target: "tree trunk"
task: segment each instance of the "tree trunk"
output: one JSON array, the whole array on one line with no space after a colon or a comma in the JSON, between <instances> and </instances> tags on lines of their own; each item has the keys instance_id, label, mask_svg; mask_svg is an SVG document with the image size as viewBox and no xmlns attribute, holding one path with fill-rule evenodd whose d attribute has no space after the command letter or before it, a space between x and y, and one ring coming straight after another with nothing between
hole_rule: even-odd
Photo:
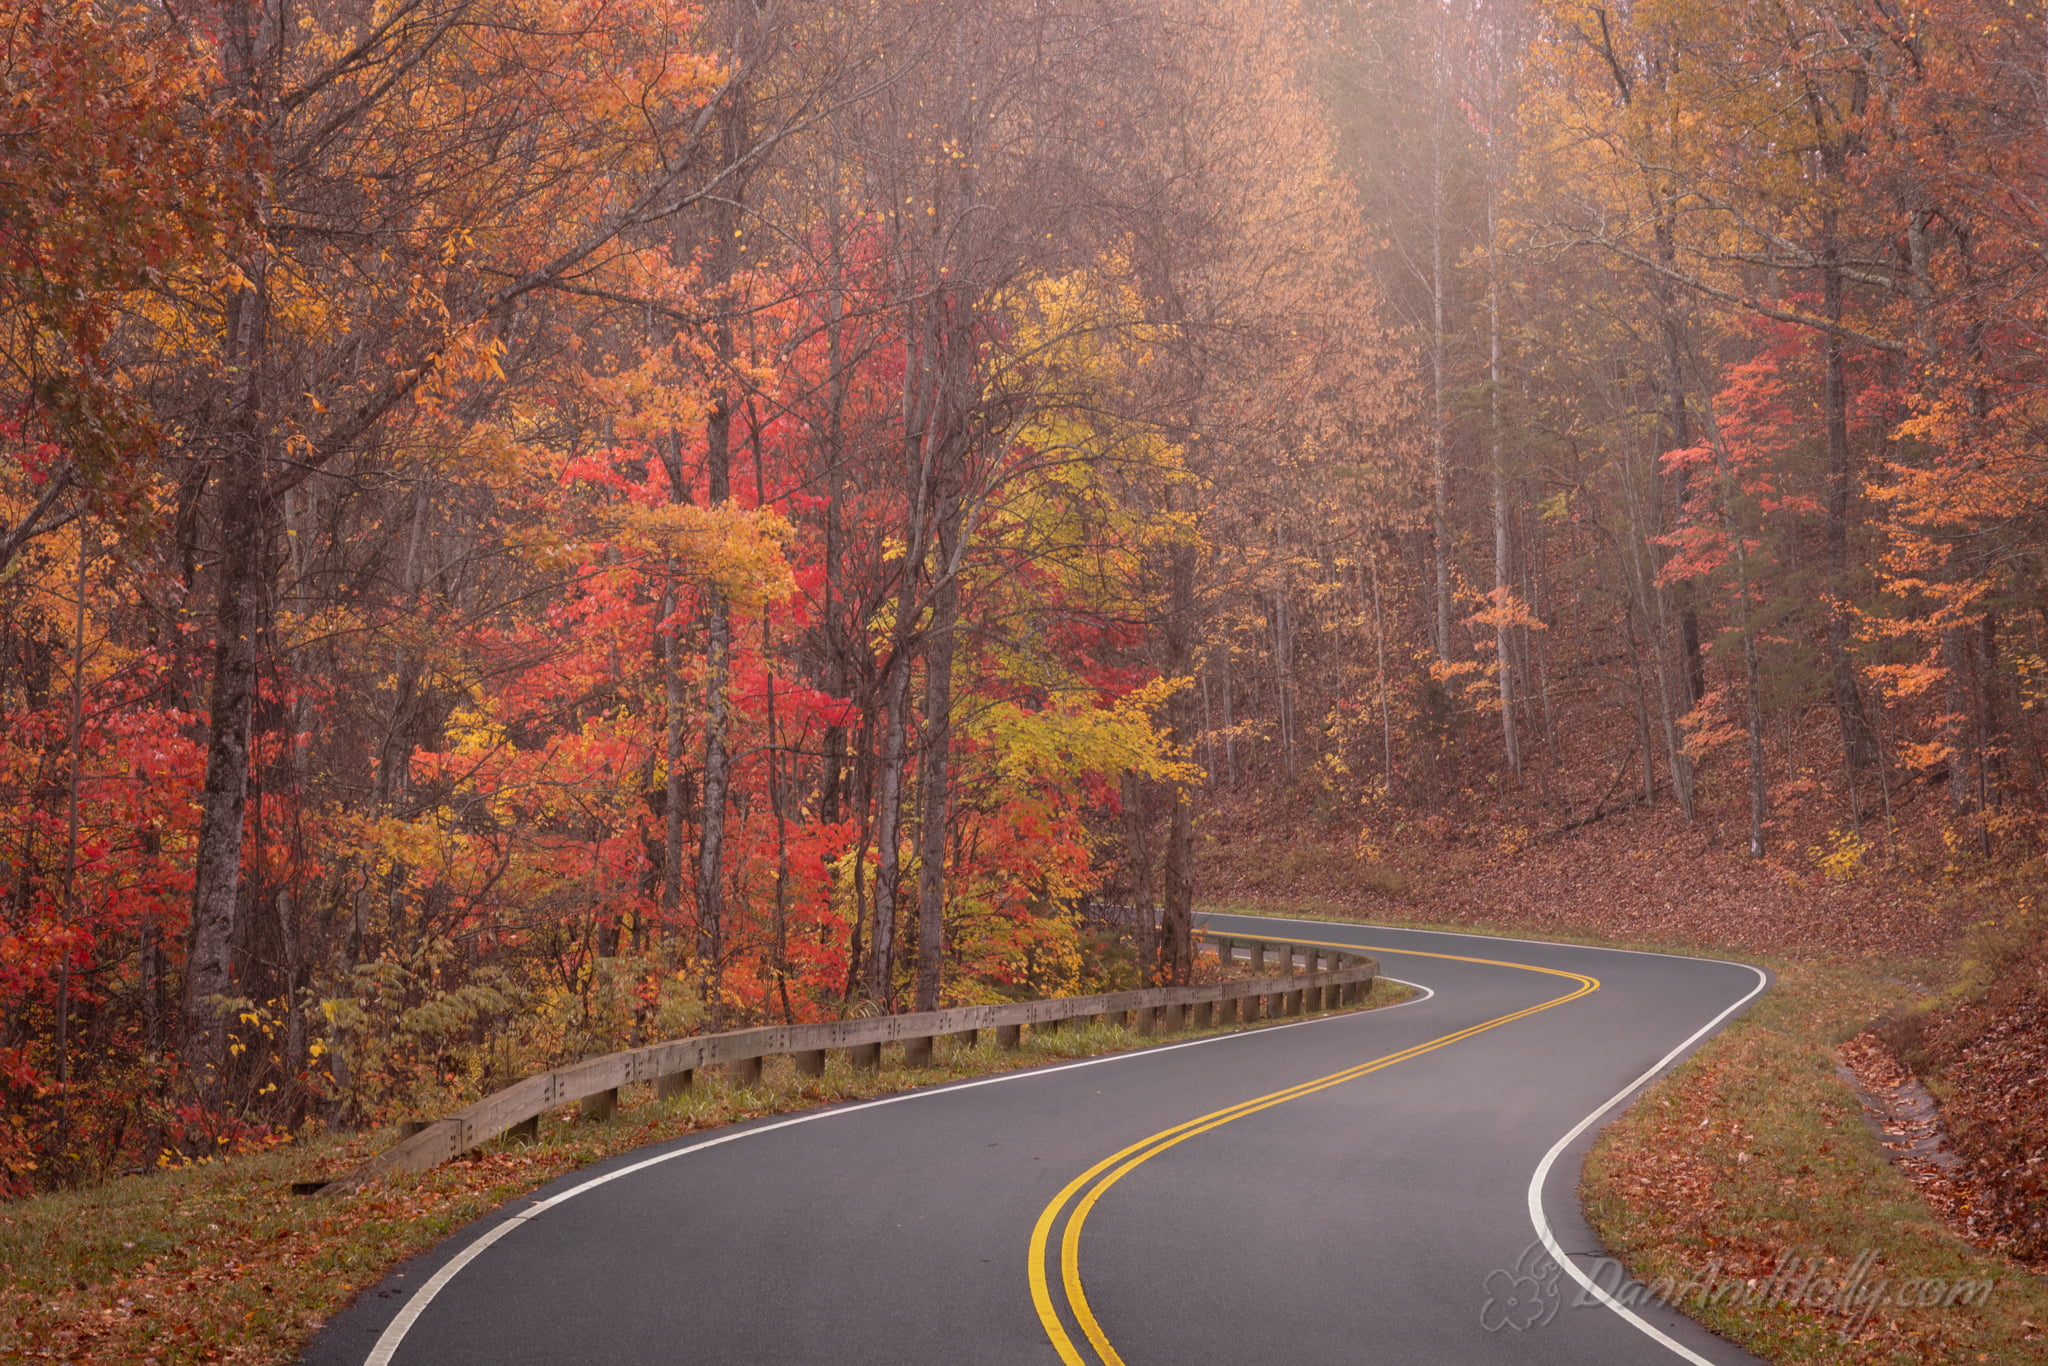
<instances>
[{"instance_id":1,"label":"tree trunk","mask_svg":"<svg viewBox=\"0 0 2048 1366\"><path fill-rule=\"evenodd\" d=\"M959 594L956 561L961 530L961 505L957 490L948 488L940 503L938 547L941 566L939 582L934 588L932 626L925 653L925 698L920 766L919 913L918 966L915 1009L922 1011L938 1010L942 986L944 938L945 860L950 799L950 724Z\"/></svg>"},{"instance_id":2,"label":"tree trunk","mask_svg":"<svg viewBox=\"0 0 2048 1366\"><path fill-rule=\"evenodd\" d=\"M263 493L263 408L267 345L266 257L259 249L227 296L224 363L232 384L219 453L217 520L221 541L214 619L214 667L209 693L208 742L180 1024L180 1054L187 1081L204 1110L218 1110L228 1053L227 1028L218 1002L230 995L235 972L232 958L251 767L251 739L257 684L257 642L265 624L268 514ZM243 0L224 10L224 54L231 100L257 115L257 46L262 20L258 7Z\"/></svg>"},{"instance_id":3,"label":"tree trunk","mask_svg":"<svg viewBox=\"0 0 2048 1366\"><path fill-rule=\"evenodd\" d=\"M1764 826L1767 816L1768 792L1764 768L1763 725L1758 652L1753 624L1745 624L1743 632L1745 680L1745 709L1750 777L1750 824L1749 853L1752 858L1761 859L1766 851ZM1748 589L1743 590L1743 609L1746 616L1750 609Z\"/></svg>"},{"instance_id":4,"label":"tree trunk","mask_svg":"<svg viewBox=\"0 0 2048 1366\"><path fill-rule=\"evenodd\" d=\"M1826 607L1826 651L1840 736L1851 775L1876 763L1877 751L1847 647L1846 594L1849 562L1848 532L1851 480L1851 455L1847 423L1843 347L1839 336L1829 333L1823 340L1825 364L1823 402L1827 452L1825 529L1828 599ZM1840 324L1843 311L1843 279L1837 260L1839 252L1832 215L1828 223L1825 251L1830 264L1824 275L1825 307L1831 321Z\"/></svg>"},{"instance_id":5,"label":"tree trunk","mask_svg":"<svg viewBox=\"0 0 2048 1366\"><path fill-rule=\"evenodd\" d=\"M1275 649L1274 654L1275 706L1282 751L1283 772L1290 783L1296 774L1293 698L1293 631L1287 591L1284 585L1274 596Z\"/></svg>"},{"instance_id":6,"label":"tree trunk","mask_svg":"<svg viewBox=\"0 0 2048 1366\"><path fill-rule=\"evenodd\" d=\"M1431 471L1434 641L1438 660L1448 662L1451 655L1451 603L1449 553L1449 465L1444 398L1446 340L1444 318L1442 171L1440 148L1435 170L1431 235L1432 261L1430 282L1432 317L1432 440Z\"/></svg>"},{"instance_id":7,"label":"tree trunk","mask_svg":"<svg viewBox=\"0 0 2048 1366\"><path fill-rule=\"evenodd\" d=\"M1654 809L1656 787L1653 740L1643 675L1641 652L1637 642L1636 624L1632 612L1624 622L1624 637L1629 647L1633 686L1632 692L1638 727L1638 742L1642 758L1644 806Z\"/></svg>"},{"instance_id":8,"label":"tree trunk","mask_svg":"<svg viewBox=\"0 0 2048 1366\"><path fill-rule=\"evenodd\" d=\"M1973 780L1976 746L1972 719L1975 708L1971 684L1970 649L1965 626L1953 625L1942 629L1940 651L1945 675L1943 729L1948 751L1947 786L1951 821L1960 823L1971 814L1976 785Z\"/></svg>"},{"instance_id":9,"label":"tree trunk","mask_svg":"<svg viewBox=\"0 0 2048 1366\"><path fill-rule=\"evenodd\" d=\"M1489 155L1487 215L1488 237L1488 323L1489 327L1488 396L1490 446L1493 488L1495 611L1505 611L1514 585L1507 484L1503 461L1504 446L1499 401L1501 378L1501 340L1495 203ZM1516 713L1517 701L1514 649L1514 630L1503 621L1497 621L1495 634L1496 662L1505 764L1512 779L1520 779L1522 763Z\"/></svg>"},{"instance_id":10,"label":"tree trunk","mask_svg":"<svg viewBox=\"0 0 2048 1366\"><path fill-rule=\"evenodd\" d=\"M685 876L684 827L687 792L683 764L686 702L682 678L681 661L683 647L680 624L674 619L680 607L673 586L663 596L662 659L665 719L663 752L665 768L664 779L663 880L661 900L664 933L675 933L682 924L681 905Z\"/></svg>"},{"instance_id":11,"label":"tree trunk","mask_svg":"<svg viewBox=\"0 0 2048 1366\"><path fill-rule=\"evenodd\" d=\"M1375 651L1375 681L1382 733L1383 783L1386 795L1391 796L1393 789L1394 767L1394 733L1391 719L1390 698L1387 670L1385 627L1376 552L1369 556L1369 565Z\"/></svg>"},{"instance_id":12,"label":"tree trunk","mask_svg":"<svg viewBox=\"0 0 2048 1366\"><path fill-rule=\"evenodd\" d=\"M730 758L726 740L731 644L730 605L715 595L709 606L705 691L704 751L699 828L700 838L697 878L698 945L713 1028L723 1023L722 971L724 960L723 889L723 851ZM707 416L706 446L707 500L715 508L730 499L730 407L720 399Z\"/></svg>"},{"instance_id":13,"label":"tree trunk","mask_svg":"<svg viewBox=\"0 0 2048 1366\"><path fill-rule=\"evenodd\" d=\"M1148 986L1155 984L1159 960L1157 913L1153 894L1152 871L1153 860L1149 840L1149 825L1145 811L1143 780L1127 771L1121 778L1122 822L1131 901L1138 930L1140 969L1143 983Z\"/></svg>"},{"instance_id":14,"label":"tree trunk","mask_svg":"<svg viewBox=\"0 0 2048 1366\"><path fill-rule=\"evenodd\" d=\"M1692 443L1692 432L1684 378L1684 332L1672 283L1660 275L1652 285L1657 298L1663 351L1663 378L1668 450L1687 449ZM1681 586L1677 591L1683 710L1690 710L1706 692L1704 665L1697 611L1689 589ZM1655 240L1660 262L1668 269L1676 269L1675 229L1668 204L1655 229ZM1684 466L1673 477L1672 512L1674 524L1683 521L1691 477Z\"/></svg>"},{"instance_id":15,"label":"tree trunk","mask_svg":"<svg viewBox=\"0 0 2048 1366\"><path fill-rule=\"evenodd\" d=\"M1158 965L1159 976L1170 985L1188 982L1192 972L1192 908L1195 884L1193 861L1193 795L1185 782L1173 783L1166 845ZM1165 676L1172 680L1191 676L1194 652L1196 551L1192 545L1176 544L1171 550L1169 597L1165 626ZM1169 730L1175 746L1185 747L1193 741L1193 702L1184 688L1167 703Z\"/></svg>"},{"instance_id":16,"label":"tree trunk","mask_svg":"<svg viewBox=\"0 0 2048 1366\"><path fill-rule=\"evenodd\" d=\"M1230 651L1227 641L1222 652L1222 707L1225 736L1223 746L1225 782L1226 789L1235 791L1238 781L1235 738L1234 689L1230 666Z\"/></svg>"},{"instance_id":17,"label":"tree trunk","mask_svg":"<svg viewBox=\"0 0 2048 1366\"><path fill-rule=\"evenodd\" d=\"M218 1001L231 995L233 978L232 949L240 891L257 667L257 641L263 605L260 473L253 450L232 451L220 487L220 519L224 534L215 611L214 667L209 697L209 734L181 1017L181 1058L189 1081L206 1109L217 1109L227 1056L227 1029Z\"/></svg>"},{"instance_id":18,"label":"tree trunk","mask_svg":"<svg viewBox=\"0 0 2048 1366\"><path fill-rule=\"evenodd\" d=\"M909 633L899 624L898 639L884 672L885 704L884 731L877 797L876 836L878 863L873 890L873 928L869 948L869 990L872 999L886 1010L893 997L896 904L900 869L900 833L909 683ZM904 589L900 610L906 613L914 609L913 591Z\"/></svg>"}]
</instances>

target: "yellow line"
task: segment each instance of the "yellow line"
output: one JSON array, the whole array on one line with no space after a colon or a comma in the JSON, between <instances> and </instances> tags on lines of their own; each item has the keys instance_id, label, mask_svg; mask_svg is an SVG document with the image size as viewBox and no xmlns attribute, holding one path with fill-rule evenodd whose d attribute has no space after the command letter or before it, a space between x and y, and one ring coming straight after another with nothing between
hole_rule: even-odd
<instances>
[{"instance_id":1,"label":"yellow line","mask_svg":"<svg viewBox=\"0 0 2048 1366\"><path fill-rule=\"evenodd\" d=\"M1072 1315L1103 1366L1125 1366L1094 1315L1083 1290L1079 1269L1079 1237L1086 1218L1102 1195L1129 1171L1183 1141L1244 1116L1335 1086L1578 998L1600 989L1598 979L1574 972L1475 957L1293 939L1294 944L1431 958L1513 968L1577 980L1578 989L1559 997L1329 1075L1204 1115L1151 1135L1102 1159L1068 1183L1041 1212L1031 1235L1028 1275L1034 1304L1052 1344L1065 1366L1090 1366L1062 1322L1045 1267L1051 1233L1071 1199L1094 1183L1070 1214L1060 1240L1061 1284Z\"/></svg>"}]
</instances>

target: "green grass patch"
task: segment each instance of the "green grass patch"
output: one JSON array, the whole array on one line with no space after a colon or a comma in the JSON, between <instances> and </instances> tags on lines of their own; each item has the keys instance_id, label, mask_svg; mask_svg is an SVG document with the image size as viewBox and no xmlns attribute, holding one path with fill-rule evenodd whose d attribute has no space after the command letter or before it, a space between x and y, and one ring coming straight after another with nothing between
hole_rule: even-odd
<instances>
[{"instance_id":1,"label":"green grass patch","mask_svg":"<svg viewBox=\"0 0 2048 1366\"><path fill-rule=\"evenodd\" d=\"M96 1187L47 1195L0 1208L0 1360L121 1366L291 1362L326 1319L397 1264L499 1205L568 1172L615 1154L745 1120L1070 1059L1098 1056L1166 1040L1099 1023L1072 1022L1054 1033L1028 1031L1019 1048L1000 1049L987 1030L977 1047L942 1038L930 1068L905 1069L893 1054L882 1071L860 1070L833 1054L822 1077L801 1077L787 1057L767 1060L760 1085L741 1087L709 1074L683 1096L660 1102L649 1087L627 1088L617 1117L605 1123L581 1122L572 1106L542 1118L538 1143L515 1146L500 1142L430 1171L397 1177L348 1196L307 1198L290 1194L292 1183L332 1178L397 1140L396 1131L314 1137L267 1152L111 1181ZM1395 1004L1414 995L1408 988L1376 980L1362 1010ZM1212 1028L1170 1036L1177 1039L1233 1032Z\"/></svg>"}]
</instances>

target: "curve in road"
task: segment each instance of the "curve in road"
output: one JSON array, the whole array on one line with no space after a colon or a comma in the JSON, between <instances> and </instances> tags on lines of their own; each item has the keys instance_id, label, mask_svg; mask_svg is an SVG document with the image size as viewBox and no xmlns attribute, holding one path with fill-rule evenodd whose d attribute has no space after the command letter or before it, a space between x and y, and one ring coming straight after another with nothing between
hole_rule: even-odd
<instances>
[{"instance_id":1,"label":"curve in road","mask_svg":"<svg viewBox=\"0 0 2048 1366\"><path fill-rule=\"evenodd\" d=\"M1753 1363L1669 1307L1641 1303L1598 1250L1565 1181L1605 1115L1754 998L1768 978L1746 964L1338 923L1213 918L1219 930L1294 935L1378 954L1385 969L1434 993L1402 1007L1279 1025L959 1083L742 1126L613 1159L513 1203L404 1267L328 1325L304 1358L308 1366L460 1366L471 1362L1052 1363L1240 1360L1285 1349L1339 1362Z\"/></svg>"},{"instance_id":2,"label":"curve in road","mask_svg":"<svg viewBox=\"0 0 2048 1366\"><path fill-rule=\"evenodd\" d=\"M1029 1275L1033 1300L1051 1343L1066 1366L1090 1366L1066 1328L1047 1267L1052 1232L1064 1222L1059 1244L1059 1291L1065 1295L1066 1312L1078 1325L1102 1366L1125 1366L1089 1305L1080 1275L1079 1243L1088 1215L1107 1191L1135 1168L1187 1140L1234 1120L1360 1077L1573 1000L1599 989L1597 978L1545 967L1527 969L1576 980L1579 988L1548 1000L1286 1089L1198 1117L1152 1135L1097 1162L1068 1184L1040 1214L1031 1237ZM1524 966L1468 956L1409 952L1409 956L1517 967ZM1297 943L1321 947L1352 948L1358 945L1298 939Z\"/></svg>"}]
</instances>

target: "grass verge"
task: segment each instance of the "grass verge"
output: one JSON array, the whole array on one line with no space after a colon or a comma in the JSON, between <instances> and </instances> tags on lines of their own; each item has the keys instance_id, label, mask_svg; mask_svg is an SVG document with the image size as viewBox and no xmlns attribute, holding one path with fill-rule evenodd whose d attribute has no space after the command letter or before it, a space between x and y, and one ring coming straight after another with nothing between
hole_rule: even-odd
<instances>
[{"instance_id":1,"label":"grass verge","mask_svg":"<svg viewBox=\"0 0 2048 1366\"><path fill-rule=\"evenodd\" d=\"M1607 1129L1588 1160L1580 1191L1590 1223L1610 1252L1647 1286L1664 1279L1674 1304L1716 1331L1778 1364L2011 1363L2048 1359L2048 1283L2006 1259L1978 1251L1942 1226L1907 1179L1886 1159L1848 1086L1835 1075L1836 1049L1871 1019L1899 1005L1899 987L1857 970L1779 963L1775 988Z\"/></svg>"},{"instance_id":2,"label":"grass verge","mask_svg":"<svg viewBox=\"0 0 2048 1366\"><path fill-rule=\"evenodd\" d=\"M497 1143L431 1171L399 1177L345 1197L310 1199L289 1194L292 1183L333 1177L396 1140L395 1131L313 1139L264 1153L115 1181L0 1208L0 1361L85 1363L89 1366L183 1366L200 1363L292 1362L325 1320L397 1263L426 1249L472 1219L559 1176L617 1153L735 1122L1160 1042L1095 1022L1028 1036L1016 1050L941 1040L932 1068L860 1071L834 1055L822 1077L799 1077L788 1058L769 1059L760 1085L741 1088L707 1075L685 1096L662 1103L646 1087L630 1088L615 1119L601 1124L576 1121L574 1107L543 1118L539 1142L518 1147ZM1377 980L1361 1010L1396 1004L1414 993ZM1213 1028L1173 1036L1182 1039L1232 1032Z\"/></svg>"}]
</instances>

